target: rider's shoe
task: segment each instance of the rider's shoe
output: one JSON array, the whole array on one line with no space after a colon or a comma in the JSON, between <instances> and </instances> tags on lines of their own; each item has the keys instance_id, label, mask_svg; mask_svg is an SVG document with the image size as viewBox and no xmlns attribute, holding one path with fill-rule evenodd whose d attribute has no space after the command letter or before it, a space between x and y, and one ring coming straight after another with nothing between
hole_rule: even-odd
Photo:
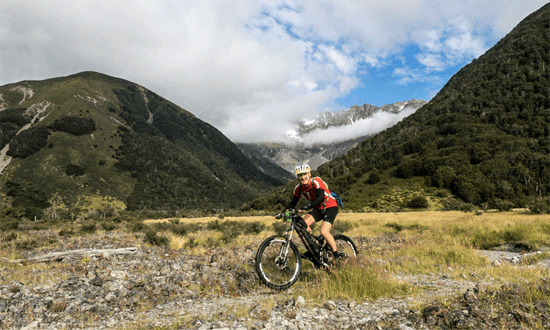
<instances>
[{"instance_id":1,"label":"rider's shoe","mask_svg":"<svg viewBox=\"0 0 550 330\"><path fill-rule=\"evenodd\" d=\"M346 257L346 254L342 252L334 251L332 252L335 260L337 260L342 259Z\"/></svg>"}]
</instances>

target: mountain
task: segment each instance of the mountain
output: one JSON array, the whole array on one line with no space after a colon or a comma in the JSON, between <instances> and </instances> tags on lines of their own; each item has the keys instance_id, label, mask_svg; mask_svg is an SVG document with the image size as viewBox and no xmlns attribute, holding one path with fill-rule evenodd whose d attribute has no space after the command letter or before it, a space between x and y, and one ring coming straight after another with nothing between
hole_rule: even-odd
<instances>
[{"instance_id":1,"label":"mountain","mask_svg":"<svg viewBox=\"0 0 550 330\"><path fill-rule=\"evenodd\" d=\"M550 3L527 17L492 48L456 73L430 102L397 124L367 139L341 156L319 167L314 174L319 175L343 197L345 206L353 210L396 210L415 206L414 197L435 209L468 209L472 207L505 209L543 204L544 214L550 211L550 70ZM261 208L284 203L272 195L252 202L250 207ZM290 183L283 193L290 195Z\"/></svg>"},{"instance_id":2,"label":"mountain","mask_svg":"<svg viewBox=\"0 0 550 330\"><path fill-rule=\"evenodd\" d=\"M235 143L259 168L266 168L259 162L273 162L287 171L292 173L296 165L306 161L314 169L327 162L346 153L349 149L366 139L368 135L343 141L306 146L302 143L293 142L288 144L280 143ZM409 101L392 103L379 107L368 104L361 106L354 106L346 110L322 113L312 119L305 119L297 125L296 132L290 135L300 138L310 133L319 132L331 127L352 126L362 119L372 118L375 113L384 113L398 114L404 110L416 111L428 102L414 99ZM273 172L267 172L268 174L283 179ZM339 138L335 135L335 141Z\"/></svg>"},{"instance_id":3,"label":"mountain","mask_svg":"<svg viewBox=\"0 0 550 330\"><path fill-rule=\"evenodd\" d=\"M327 162L345 153L359 142L367 138L367 136L342 142L336 142L328 144L318 144L311 146L306 146L302 144L264 143L236 143L243 153L248 156L257 167L262 167L260 161L272 163L276 164L278 168L284 169L284 172L291 174L289 178L294 179L294 169L296 165L306 162L314 169ZM270 176L276 176L273 172Z\"/></svg>"},{"instance_id":4,"label":"mountain","mask_svg":"<svg viewBox=\"0 0 550 330\"><path fill-rule=\"evenodd\" d=\"M94 72L84 72L70 76L40 81L25 81L0 87L0 173L0 193L5 205L12 205L12 212L26 212L28 216L42 216L40 211L106 209L218 210L237 207L268 189L284 183L259 171L236 146L214 127L198 119L194 115L141 86L131 82Z\"/></svg>"},{"instance_id":5,"label":"mountain","mask_svg":"<svg viewBox=\"0 0 550 330\"><path fill-rule=\"evenodd\" d=\"M368 104L361 106L356 105L346 110L333 112L325 112L318 115L314 119L305 120L299 124L298 133L301 137L314 130L347 125L352 125L358 121L364 119L371 117L376 113L383 112L397 114L406 109L418 109L427 103L426 101L413 99L413 100L384 105L385 106L379 107Z\"/></svg>"}]
</instances>

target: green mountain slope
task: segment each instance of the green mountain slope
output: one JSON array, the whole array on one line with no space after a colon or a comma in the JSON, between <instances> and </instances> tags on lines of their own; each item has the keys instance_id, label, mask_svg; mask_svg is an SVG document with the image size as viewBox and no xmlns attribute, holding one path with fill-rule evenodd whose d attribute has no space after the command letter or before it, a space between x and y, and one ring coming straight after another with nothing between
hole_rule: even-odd
<instances>
[{"instance_id":1,"label":"green mountain slope","mask_svg":"<svg viewBox=\"0 0 550 330\"><path fill-rule=\"evenodd\" d=\"M491 49L458 72L429 103L396 125L363 142L343 156L321 166L314 174L319 175L341 194L347 207L356 210L393 210L415 206L413 197L424 198L432 208L455 208L459 205L475 205L486 208L524 207L550 195L550 89L549 81L550 65L550 3L526 18ZM272 196L252 203L254 208L283 202ZM283 194L289 194L290 184Z\"/></svg>"},{"instance_id":2,"label":"green mountain slope","mask_svg":"<svg viewBox=\"0 0 550 330\"><path fill-rule=\"evenodd\" d=\"M15 208L25 208L27 213L40 215L40 210L50 205L55 209L73 208L92 209L109 207L114 208L170 210L179 209L217 210L237 207L256 196L258 192L282 184L256 169L237 147L215 128L145 88L127 81L92 72L84 72L70 76L40 81L26 81L0 87L0 146L3 150L1 168L0 189L5 204L11 203Z\"/></svg>"}]
</instances>

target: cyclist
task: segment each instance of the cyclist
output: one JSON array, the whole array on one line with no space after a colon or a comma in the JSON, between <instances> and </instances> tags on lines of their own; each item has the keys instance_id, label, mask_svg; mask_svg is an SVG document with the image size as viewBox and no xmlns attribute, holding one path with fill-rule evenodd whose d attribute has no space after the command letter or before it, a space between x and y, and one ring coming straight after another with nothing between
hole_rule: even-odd
<instances>
[{"instance_id":1,"label":"cyclist","mask_svg":"<svg viewBox=\"0 0 550 330\"><path fill-rule=\"evenodd\" d=\"M334 258L340 258L346 255L337 251L337 247L334 238L330 232L334 224L335 218L338 212L338 207L337 202L322 179L318 177L311 177L311 167L306 163L295 167L295 173L300 180L300 184L295 187L293 194L293 198L286 208L286 210L294 208L302 195L309 203L300 210L309 213L303 218L307 225L307 230L311 233L311 225L315 222L323 220L320 231L322 235L331 248ZM311 260L312 258L309 251L301 256Z\"/></svg>"}]
</instances>

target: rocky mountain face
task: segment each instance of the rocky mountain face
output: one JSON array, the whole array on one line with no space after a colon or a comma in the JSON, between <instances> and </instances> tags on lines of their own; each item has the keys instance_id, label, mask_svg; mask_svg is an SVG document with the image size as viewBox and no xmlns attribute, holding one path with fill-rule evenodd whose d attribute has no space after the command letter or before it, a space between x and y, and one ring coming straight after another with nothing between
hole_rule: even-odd
<instances>
[{"instance_id":1,"label":"rocky mountain face","mask_svg":"<svg viewBox=\"0 0 550 330\"><path fill-rule=\"evenodd\" d=\"M295 166L306 161L314 169L331 160L346 153L349 149L368 138L368 134L354 139L326 144L318 144L311 146L306 146L301 143L286 144L280 143L235 143L255 164L258 168L265 169L265 166L259 162L271 162L276 164L289 172L293 172ZM346 126L350 126L360 120L368 118L379 112L385 112L397 114L406 109L412 109L415 111L427 103L427 101L413 99L413 100L402 102L398 102L380 107L368 104L360 106L355 106L343 111L321 113L313 119L308 119L301 122L297 125L296 132L296 137L302 137L307 134L317 130L322 130L331 127ZM271 172L264 172L271 175L277 175Z\"/></svg>"},{"instance_id":2,"label":"rocky mountain face","mask_svg":"<svg viewBox=\"0 0 550 330\"><path fill-rule=\"evenodd\" d=\"M352 125L359 120L365 119L371 117L376 113L381 112L386 112L396 114L407 108L418 109L427 103L427 101L414 99L413 100L401 102L397 102L392 104L387 104L381 107L373 106L375 105L365 104L361 106L356 105L346 110L333 112L326 112L322 113L310 120L305 120L299 124L298 132L300 137L312 131L318 129L325 129L329 127L348 125Z\"/></svg>"}]
</instances>

